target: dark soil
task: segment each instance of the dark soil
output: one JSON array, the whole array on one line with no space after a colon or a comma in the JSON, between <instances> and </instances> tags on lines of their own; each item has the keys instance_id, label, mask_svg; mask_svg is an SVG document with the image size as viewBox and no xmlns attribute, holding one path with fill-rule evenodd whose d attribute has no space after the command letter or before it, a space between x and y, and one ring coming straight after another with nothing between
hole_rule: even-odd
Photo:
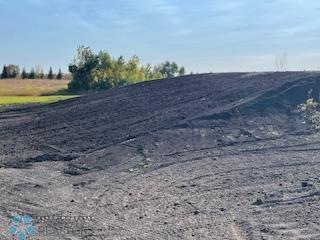
<instances>
[{"instance_id":1,"label":"dark soil","mask_svg":"<svg viewBox=\"0 0 320 240\"><path fill-rule=\"evenodd\" d=\"M264 239L320 239L320 135L307 125L296 111L297 105L312 97L318 100L320 91L320 72L283 72L279 73L230 73L193 75L172 79L142 83L45 106L0 110L0 223L0 239L12 239L7 230L11 214L22 213L31 215L38 230L37 238L42 239L219 239L225 240Z\"/></svg>"}]
</instances>

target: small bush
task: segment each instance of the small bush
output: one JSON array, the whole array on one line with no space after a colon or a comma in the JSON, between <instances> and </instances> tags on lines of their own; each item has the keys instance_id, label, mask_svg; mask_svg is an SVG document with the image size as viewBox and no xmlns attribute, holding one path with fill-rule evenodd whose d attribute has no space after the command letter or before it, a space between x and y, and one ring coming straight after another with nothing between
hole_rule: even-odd
<instances>
[{"instance_id":1,"label":"small bush","mask_svg":"<svg viewBox=\"0 0 320 240\"><path fill-rule=\"evenodd\" d=\"M303 114L303 116L307 123L311 124L316 130L320 130L320 114L319 103L317 102L312 98L310 98L304 103L298 106L298 111Z\"/></svg>"}]
</instances>

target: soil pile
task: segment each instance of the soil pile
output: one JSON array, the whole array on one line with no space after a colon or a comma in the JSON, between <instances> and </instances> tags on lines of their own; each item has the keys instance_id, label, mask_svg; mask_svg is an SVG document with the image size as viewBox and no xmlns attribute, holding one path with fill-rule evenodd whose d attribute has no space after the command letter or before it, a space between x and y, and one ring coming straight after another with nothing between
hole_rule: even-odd
<instances>
[{"instance_id":1,"label":"soil pile","mask_svg":"<svg viewBox=\"0 0 320 240\"><path fill-rule=\"evenodd\" d=\"M318 174L320 169L320 136L306 124L296 110L297 106L310 97L319 100L320 86L320 72L281 72L276 73L230 73L191 75L172 79L147 82L48 105L4 110L0 112L0 181L2 190L0 201L0 222L7 223L0 226L0 239L11 239L6 228L11 213L27 213L33 217L40 237L50 239L320 239L319 201L320 183Z\"/></svg>"}]
</instances>

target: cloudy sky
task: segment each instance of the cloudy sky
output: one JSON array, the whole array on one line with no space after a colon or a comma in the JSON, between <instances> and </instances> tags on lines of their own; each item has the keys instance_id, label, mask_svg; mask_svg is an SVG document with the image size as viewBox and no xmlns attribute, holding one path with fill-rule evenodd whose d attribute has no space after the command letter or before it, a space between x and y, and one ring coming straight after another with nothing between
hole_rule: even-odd
<instances>
[{"instance_id":1,"label":"cloudy sky","mask_svg":"<svg viewBox=\"0 0 320 240\"><path fill-rule=\"evenodd\" d=\"M135 54L141 58L142 62L155 64L167 60L175 60L178 64L183 65L190 71L199 72L243 71L255 71L274 70L276 58L287 53L287 70L320 70L320 1L312 0L154 0L10 0L0 0L0 20L1 26L0 49L0 64L15 63L28 68L38 65L43 66L45 70L51 65L56 69L60 67L65 71L74 56L76 48L81 44L89 45L96 51L103 49L108 51L115 56L123 55L129 57Z\"/></svg>"}]
</instances>

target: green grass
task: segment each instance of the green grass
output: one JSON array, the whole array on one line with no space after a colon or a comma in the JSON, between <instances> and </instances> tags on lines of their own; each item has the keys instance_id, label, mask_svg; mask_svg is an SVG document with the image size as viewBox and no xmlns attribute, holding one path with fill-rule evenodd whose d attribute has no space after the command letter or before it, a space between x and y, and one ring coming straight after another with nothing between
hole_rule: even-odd
<instances>
[{"instance_id":1,"label":"green grass","mask_svg":"<svg viewBox=\"0 0 320 240\"><path fill-rule=\"evenodd\" d=\"M55 96L0 96L0 106L18 105L23 104L47 104L56 102L76 97L78 96L70 96L72 95L66 96L61 95L57 95Z\"/></svg>"}]
</instances>

